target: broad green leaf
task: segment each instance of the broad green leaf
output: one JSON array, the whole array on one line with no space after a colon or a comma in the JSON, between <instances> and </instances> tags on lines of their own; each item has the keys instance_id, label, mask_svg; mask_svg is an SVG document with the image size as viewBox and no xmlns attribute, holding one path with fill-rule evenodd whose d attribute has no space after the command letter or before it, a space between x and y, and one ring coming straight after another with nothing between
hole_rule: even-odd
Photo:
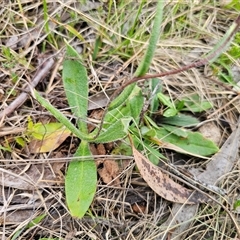
<instances>
[{"instance_id":1,"label":"broad green leaf","mask_svg":"<svg viewBox=\"0 0 240 240\"><path fill-rule=\"evenodd\" d=\"M122 118L107 128L106 131L102 131L98 137L94 140L97 143L106 143L119 140L123 138L127 135L129 126L130 121L131 123L132 118L128 117L129 118Z\"/></svg>"},{"instance_id":2,"label":"broad green leaf","mask_svg":"<svg viewBox=\"0 0 240 240\"><path fill-rule=\"evenodd\" d=\"M187 131L184 129L177 127L169 125L162 125L164 129L165 129L171 133L176 135L180 137L187 138L189 131Z\"/></svg>"},{"instance_id":3,"label":"broad green leaf","mask_svg":"<svg viewBox=\"0 0 240 240\"><path fill-rule=\"evenodd\" d=\"M172 117L164 118L161 119L161 123L163 124L176 125L174 126L187 127L194 126L198 124L199 124L199 120L196 118L189 115L180 114L180 113L177 115Z\"/></svg>"},{"instance_id":4,"label":"broad green leaf","mask_svg":"<svg viewBox=\"0 0 240 240\"><path fill-rule=\"evenodd\" d=\"M178 114L178 110L174 108L171 108L167 109L165 112L164 110L163 116L169 118L167 117L172 117L177 115Z\"/></svg>"},{"instance_id":5,"label":"broad green leaf","mask_svg":"<svg viewBox=\"0 0 240 240\"><path fill-rule=\"evenodd\" d=\"M27 139L23 139L25 138L18 136L20 137L16 137L14 138L17 144L18 144L22 147L25 147L27 143L26 140Z\"/></svg>"},{"instance_id":6,"label":"broad green leaf","mask_svg":"<svg viewBox=\"0 0 240 240\"><path fill-rule=\"evenodd\" d=\"M86 118L87 120L88 100L88 79L86 70L81 61L81 58L75 50L69 45L67 45L67 50L65 59L63 63L63 69L62 73L64 89L67 97L68 102L72 112L75 116L79 118L78 122L79 130L87 134L87 125Z\"/></svg>"},{"instance_id":7,"label":"broad green leaf","mask_svg":"<svg viewBox=\"0 0 240 240\"><path fill-rule=\"evenodd\" d=\"M65 187L66 199L68 207L72 216L75 217L82 218L85 214L93 200L95 194L97 182L97 171L95 162L92 156L90 151L88 142L82 140L74 156L75 157L87 156L86 161L81 161L80 159L75 161L70 162L67 172L65 182Z\"/></svg>"},{"instance_id":8,"label":"broad green leaf","mask_svg":"<svg viewBox=\"0 0 240 240\"><path fill-rule=\"evenodd\" d=\"M167 142L172 144L182 149L190 154L198 155L203 156L207 156L215 153L219 150L215 143L214 143L210 140L203 137L199 132L195 132L187 131L187 137L182 137L178 136L175 134L171 133L165 129L161 128L156 130L156 135L159 140L163 142Z\"/></svg>"}]
</instances>

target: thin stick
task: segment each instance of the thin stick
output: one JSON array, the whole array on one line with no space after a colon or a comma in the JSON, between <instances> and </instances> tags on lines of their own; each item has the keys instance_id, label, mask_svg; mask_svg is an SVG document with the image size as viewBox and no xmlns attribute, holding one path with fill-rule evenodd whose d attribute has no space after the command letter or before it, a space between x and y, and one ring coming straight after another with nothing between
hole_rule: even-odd
<instances>
[{"instance_id":1,"label":"thin stick","mask_svg":"<svg viewBox=\"0 0 240 240\"><path fill-rule=\"evenodd\" d=\"M35 88L39 82L40 81L45 77L54 64L54 61L52 57L41 64L38 69L34 75L32 82L28 84L31 85L29 86L26 87L26 88L8 107L1 112L0 113L0 119L4 118L6 116L10 115L14 110L18 108L26 101L28 97L28 93L30 92L30 87L33 88Z\"/></svg>"}]
</instances>

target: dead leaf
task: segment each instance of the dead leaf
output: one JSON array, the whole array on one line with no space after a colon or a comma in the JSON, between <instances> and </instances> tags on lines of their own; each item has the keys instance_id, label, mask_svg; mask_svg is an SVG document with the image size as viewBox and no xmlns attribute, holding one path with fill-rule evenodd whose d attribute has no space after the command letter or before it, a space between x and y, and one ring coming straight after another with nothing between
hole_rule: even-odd
<instances>
[{"instance_id":1,"label":"dead leaf","mask_svg":"<svg viewBox=\"0 0 240 240\"><path fill-rule=\"evenodd\" d=\"M103 168L102 169L98 169L98 172L104 183L108 184L111 183L110 185L119 186L120 186L120 181L118 177L120 170L117 162L112 160L104 160L103 164Z\"/></svg>"},{"instance_id":2,"label":"dead leaf","mask_svg":"<svg viewBox=\"0 0 240 240\"><path fill-rule=\"evenodd\" d=\"M167 200L172 202L179 203L192 204L196 204L202 202L206 202L208 198L202 194L198 192L186 189L179 184L175 182L166 174L161 171L161 169L152 163L139 152L135 148L132 143L132 149L136 164L143 178L147 183L158 195Z\"/></svg>"},{"instance_id":3,"label":"dead leaf","mask_svg":"<svg viewBox=\"0 0 240 240\"><path fill-rule=\"evenodd\" d=\"M28 146L30 154L31 153L41 153L53 151L61 145L71 133L65 126L60 123L48 123L46 124L38 123L34 125L34 132L31 133L31 140Z\"/></svg>"}]
</instances>

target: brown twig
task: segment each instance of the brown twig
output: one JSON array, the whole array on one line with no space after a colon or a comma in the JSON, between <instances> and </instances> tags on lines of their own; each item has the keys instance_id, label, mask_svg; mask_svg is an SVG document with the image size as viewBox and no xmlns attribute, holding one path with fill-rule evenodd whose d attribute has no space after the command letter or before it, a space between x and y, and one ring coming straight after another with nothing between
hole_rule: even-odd
<instances>
[{"instance_id":1,"label":"brown twig","mask_svg":"<svg viewBox=\"0 0 240 240\"><path fill-rule=\"evenodd\" d=\"M28 93L30 92L30 87L31 86L31 88L35 88L39 82L40 81L45 77L54 64L54 62L53 58L49 58L41 64L34 75L32 82L28 84L31 85L26 87L22 93L5 109L1 112L0 113L0 119L4 118L6 116L10 115L13 111L19 107L26 101L28 97Z\"/></svg>"}]
</instances>

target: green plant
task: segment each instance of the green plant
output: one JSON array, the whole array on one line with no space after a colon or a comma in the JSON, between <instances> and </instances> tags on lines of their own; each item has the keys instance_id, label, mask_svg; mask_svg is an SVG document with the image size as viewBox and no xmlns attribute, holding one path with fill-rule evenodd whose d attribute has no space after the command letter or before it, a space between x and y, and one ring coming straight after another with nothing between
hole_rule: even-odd
<instances>
[{"instance_id":1,"label":"green plant","mask_svg":"<svg viewBox=\"0 0 240 240\"><path fill-rule=\"evenodd\" d=\"M141 110L143 106L143 97L140 88L133 84L124 90L122 94L112 101L108 108L108 112L104 115L102 123L100 127L91 133L88 133L87 126L88 89L88 80L86 70L82 63L81 58L73 48L68 45L67 48L66 58L63 65L63 77L64 87L69 105L73 113L77 118L78 129L58 110L54 108L51 104L44 99L35 90L33 93L34 97L48 110L53 114L58 121L62 123L74 134L82 140L74 156L75 157L87 156L86 161L80 161L76 160L70 163L68 169L66 176L65 183L66 199L71 215L80 218L86 213L93 199L96 190L97 176L95 163L90 151L89 146L90 142L102 143L115 141L123 138L127 135L130 122L134 118L134 123L138 123ZM150 65L156 45L158 40L162 15L163 3L159 2L156 17L150 42L143 61L146 64L141 64L136 72L136 77L146 73Z\"/></svg>"},{"instance_id":2,"label":"green plant","mask_svg":"<svg viewBox=\"0 0 240 240\"><path fill-rule=\"evenodd\" d=\"M162 104L168 108L165 111L164 109L163 116L166 117L171 117L175 116L181 111L190 111L194 113L199 112L205 111L211 108L212 108L212 104L209 101L205 100L201 100L198 94L193 94L180 100L175 103L171 100L169 96L160 92L157 95L157 96Z\"/></svg>"},{"instance_id":3,"label":"green plant","mask_svg":"<svg viewBox=\"0 0 240 240\"><path fill-rule=\"evenodd\" d=\"M145 148L153 155L162 157L152 145L154 144L192 155L199 156L212 154L218 150L217 146L210 141L203 138L200 134L167 125L161 127L157 126L151 118L146 115L144 117L146 126L140 124L140 116L143 106L144 99L140 88L136 86L136 81L149 78L153 79L155 75L149 76L144 76L149 69L158 40L160 33L160 27L162 19L163 2L159 0L158 4L150 41L144 57L136 71L135 78L130 81L117 90L112 96L116 98L110 102L106 109L103 117L100 126L88 134L87 123L88 91L88 80L87 73L81 58L78 54L71 46L67 44L67 50L63 66L63 79L64 87L68 102L72 112L77 120L77 127L70 122L68 118L55 108L37 92L33 90L33 95L40 103L44 107L53 114L56 119L63 124L77 137L82 140L74 155L75 160L70 163L67 170L65 182L66 201L72 216L82 218L87 211L93 199L96 190L97 180L96 166L92 155L89 148L89 143L105 143L115 141L126 137L129 132L133 135L134 141L141 148ZM196 63L174 71L171 71L165 75L169 75L195 67L202 65L214 60L226 47L229 43L229 38L236 30L236 23L229 31L215 48L202 60ZM164 102L170 109L177 110L172 116L168 117L169 121L175 122L177 126L186 126L186 122L197 122L196 119L180 115L179 111L186 107L186 102L191 100L183 100L183 102L177 107L169 101ZM158 97L163 103L163 95L158 93ZM85 161L81 161L81 157L85 157ZM162 73L155 76L165 76ZM152 160L158 161L156 157ZM206 146L210 147L205 151ZM198 143L205 142L202 144Z\"/></svg>"},{"instance_id":4,"label":"green plant","mask_svg":"<svg viewBox=\"0 0 240 240\"><path fill-rule=\"evenodd\" d=\"M46 216L46 214L43 214L35 218L26 225L27 226L23 228L16 231L12 237L11 240L13 240L18 239L18 238L24 230L29 229L35 226L41 222Z\"/></svg>"}]
</instances>

